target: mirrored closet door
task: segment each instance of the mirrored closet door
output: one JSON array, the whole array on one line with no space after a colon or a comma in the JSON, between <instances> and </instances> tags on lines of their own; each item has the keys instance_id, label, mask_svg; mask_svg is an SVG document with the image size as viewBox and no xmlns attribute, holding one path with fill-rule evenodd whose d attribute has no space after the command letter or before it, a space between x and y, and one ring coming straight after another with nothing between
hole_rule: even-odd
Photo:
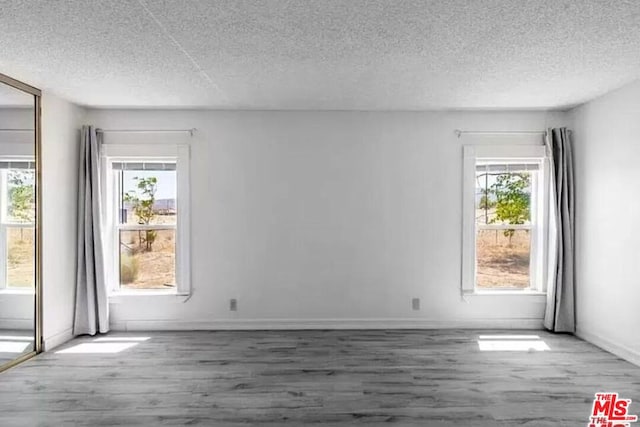
<instances>
[{"instance_id":1,"label":"mirrored closet door","mask_svg":"<svg viewBox=\"0 0 640 427\"><path fill-rule=\"evenodd\" d=\"M0 371L32 356L41 350L41 315L40 260L39 170L38 160L40 133L40 91L0 73Z\"/></svg>"}]
</instances>

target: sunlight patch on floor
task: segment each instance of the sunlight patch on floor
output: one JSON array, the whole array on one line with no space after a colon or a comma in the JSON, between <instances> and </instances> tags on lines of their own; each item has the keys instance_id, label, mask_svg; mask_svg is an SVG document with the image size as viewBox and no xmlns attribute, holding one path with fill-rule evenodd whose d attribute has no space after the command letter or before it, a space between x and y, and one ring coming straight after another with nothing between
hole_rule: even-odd
<instances>
[{"instance_id":1,"label":"sunlight patch on floor","mask_svg":"<svg viewBox=\"0 0 640 427\"><path fill-rule=\"evenodd\" d=\"M537 335L480 335L478 341L480 351L495 352L509 352L513 351L520 352L528 352L551 351L550 347Z\"/></svg>"},{"instance_id":2,"label":"sunlight patch on floor","mask_svg":"<svg viewBox=\"0 0 640 427\"><path fill-rule=\"evenodd\" d=\"M102 338L97 338L90 342L81 343L76 345L56 352L58 354L108 354L119 353L136 346L142 342L149 340L151 337L100 337Z\"/></svg>"},{"instance_id":3,"label":"sunlight patch on floor","mask_svg":"<svg viewBox=\"0 0 640 427\"><path fill-rule=\"evenodd\" d=\"M22 353L26 351L31 344L28 340L27 342L23 341L0 341L0 353Z\"/></svg>"}]
</instances>

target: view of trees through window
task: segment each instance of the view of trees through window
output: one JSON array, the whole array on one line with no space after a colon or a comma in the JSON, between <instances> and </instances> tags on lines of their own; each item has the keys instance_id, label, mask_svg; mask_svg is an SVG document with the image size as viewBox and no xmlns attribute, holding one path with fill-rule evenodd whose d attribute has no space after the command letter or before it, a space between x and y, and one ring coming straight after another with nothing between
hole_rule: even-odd
<instances>
[{"instance_id":1,"label":"view of trees through window","mask_svg":"<svg viewBox=\"0 0 640 427\"><path fill-rule=\"evenodd\" d=\"M34 287L35 267L35 244L34 240L35 202L34 171L30 169L2 169L4 187L3 189L5 204L3 210L1 232L2 240L5 246L6 255L5 266L5 283L7 287L16 287L27 288Z\"/></svg>"},{"instance_id":2,"label":"view of trees through window","mask_svg":"<svg viewBox=\"0 0 640 427\"><path fill-rule=\"evenodd\" d=\"M119 259L120 287L127 289L171 289L176 287L175 280L176 222L177 218L176 201L176 170L146 170L119 170L120 192L118 237L119 243Z\"/></svg>"},{"instance_id":3,"label":"view of trees through window","mask_svg":"<svg viewBox=\"0 0 640 427\"><path fill-rule=\"evenodd\" d=\"M476 174L476 284L477 288L528 288L530 284L531 235L530 231L531 219L531 201L532 173L528 171L509 171L506 165L495 167L478 167Z\"/></svg>"}]
</instances>

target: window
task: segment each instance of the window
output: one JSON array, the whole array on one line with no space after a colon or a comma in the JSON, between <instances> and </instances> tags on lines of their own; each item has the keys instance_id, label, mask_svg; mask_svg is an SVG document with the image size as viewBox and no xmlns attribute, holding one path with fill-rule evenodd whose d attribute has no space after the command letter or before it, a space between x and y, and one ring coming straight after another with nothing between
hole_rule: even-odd
<instances>
[{"instance_id":1,"label":"window","mask_svg":"<svg viewBox=\"0 0 640 427\"><path fill-rule=\"evenodd\" d=\"M104 163L106 190L105 216L108 234L105 244L108 263L108 279L112 292L139 292L188 293L189 287L188 243L189 239L188 220L188 147L125 146L106 145Z\"/></svg>"},{"instance_id":2,"label":"window","mask_svg":"<svg viewBox=\"0 0 640 427\"><path fill-rule=\"evenodd\" d=\"M33 289L35 273L35 185L35 162L27 160L0 160L0 288L11 289Z\"/></svg>"},{"instance_id":3,"label":"window","mask_svg":"<svg viewBox=\"0 0 640 427\"><path fill-rule=\"evenodd\" d=\"M464 292L491 291L544 291L544 255L546 251L546 172L543 146L519 146L465 146L463 245L463 288Z\"/></svg>"}]
</instances>

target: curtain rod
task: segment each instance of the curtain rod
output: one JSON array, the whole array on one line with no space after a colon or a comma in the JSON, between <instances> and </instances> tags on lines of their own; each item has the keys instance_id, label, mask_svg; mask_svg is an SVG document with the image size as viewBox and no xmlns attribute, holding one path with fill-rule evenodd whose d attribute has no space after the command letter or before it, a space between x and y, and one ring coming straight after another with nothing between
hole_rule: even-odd
<instances>
[{"instance_id":1,"label":"curtain rod","mask_svg":"<svg viewBox=\"0 0 640 427\"><path fill-rule=\"evenodd\" d=\"M0 129L0 132L34 132L34 129L29 129L23 128L25 129L21 129L15 128L17 129Z\"/></svg>"},{"instance_id":2,"label":"curtain rod","mask_svg":"<svg viewBox=\"0 0 640 427\"><path fill-rule=\"evenodd\" d=\"M197 129L195 128L191 128L189 129L164 129L152 130L146 129L148 130L136 129L97 129L96 132L101 133L189 133L191 137Z\"/></svg>"},{"instance_id":3,"label":"curtain rod","mask_svg":"<svg viewBox=\"0 0 640 427\"><path fill-rule=\"evenodd\" d=\"M456 129L454 132L459 139L462 134L484 134L488 135L501 134L545 134L546 131L468 131Z\"/></svg>"}]
</instances>

